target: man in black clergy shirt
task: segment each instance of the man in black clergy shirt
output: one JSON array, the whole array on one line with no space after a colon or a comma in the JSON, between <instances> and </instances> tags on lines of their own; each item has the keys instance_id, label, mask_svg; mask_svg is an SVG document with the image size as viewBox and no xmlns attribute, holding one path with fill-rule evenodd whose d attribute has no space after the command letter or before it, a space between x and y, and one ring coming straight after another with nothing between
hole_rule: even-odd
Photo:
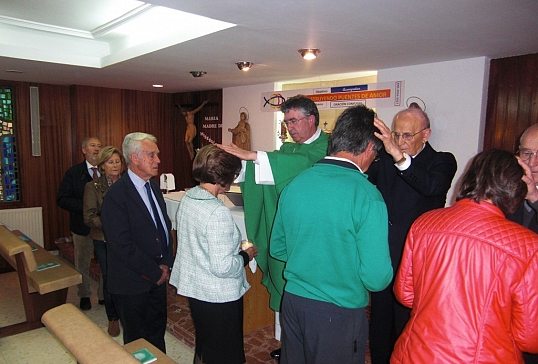
<instances>
[{"instance_id":1,"label":"man in black clergy shirt","mask_svg":"<svg viewBox=\"0 0 538 364\"><path fill-rule=\"evenodd\" d=\"M367 172L369 179L380 191L387 206L389 222L389 248L395 276L399 266L407 233L414 220L427 211L445 206L446 197L457 168L456 160L451 153L435 151L428 142L431 132L429 119L426 113L416 106L399 112L394 116L392 132L381 120L376 119L374 124L382 133L375 135L384 142L385 153L380 153L380 160L372 164ZM388 364L395 341L402 331L408 321L410 310L399 303L393 295L393 281L385 290L371 294L370 341L370 351L373 364Z\"/></svg>"},{"instance_id":2,"label":"man in black clergy shirt","mask_svg":"<svg viewBox=\"0 0 538 364\"><path fill-rule=\"evenodd\" d=\"M537 233L538 233L538 154L538 124L533 124L524 131L520 139L518 154L520 163L525 169L525 175L523 179L526 183L528 188L528 192L524 204L512 215L508 217L508 219L520 224ZM525 364L538 364L538 354L533 354L523 353Z\"/></svg>"},{"instance_id":3,"label":"man in black clergy shirt","mask_svg":"<svg viewBox=\"0 0 538 364\"><path fill-rule=\"evenodd\" d=\"M167 283L173 260L171 231L171 223L166 211L164 199L157 183L151 178L158 175L159 153L155 136L143 133L131 133L126 136L123 142L123 152L128 168L127 173L110 187L104 198L101 215L101 220L106 239L108 270L107 288L111 295L123 329L124 344L143 337L162 351L166 353L164 337L167 319Z\"/></svg>"}]
</instances>

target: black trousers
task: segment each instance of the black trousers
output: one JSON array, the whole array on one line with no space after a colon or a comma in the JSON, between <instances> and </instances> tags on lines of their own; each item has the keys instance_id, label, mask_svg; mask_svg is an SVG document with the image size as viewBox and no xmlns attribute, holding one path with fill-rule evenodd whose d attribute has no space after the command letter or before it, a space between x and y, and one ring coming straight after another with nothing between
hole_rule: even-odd
<instances>
[{"instance_id":1,"label":"black trousers","mask_svg":"<svg viewBox=\"0 0 538 364\"><path fill-rule=\"evenodd\" d=\"M195 328L196 334L195 355L199 357L204 364L242 364L246 362L244 351L243 336L243 297L235 301L220 303L214 303L202 301L192 298L188 298L191 314Z\"/></svg>"},{"instance_id":2,"label":"black trousers","mask_svg":"<svg viewBox=\"0 0 538 364\"><path fill-rule=\"evenodd\" d=\"M115 307L123 328L123 333L124 345L142 337L165 353L166 353L164 337L166 329L167 317L167 284L158 285L154 284L149 291L141 294L119 295L121 294L111 294Z\"/></svg>"},{"instance_id":3,"label":"black trousers","mask_svg":"<svg viewBox=\"0 0 538 364\"><path fill-rule=\"evenodd\" d=\"M411 310L398 302L395 297L393 291L393 281L388 287L379 292L371 293L370 331L370 351L372 364L389 364L390 359L396 340L402 332L409 319Z\"/></svg>"},{"instance_id":4,"label":"black trousers","mask_svg":"<svg viewBox=\"0 0 538 364\"><path fill-rule=\"evenodd\" d=\"M363 364L365 360L366 346L368 334L368 323L364 308L351 309L340 307L334 304L310 299L284 292L282 303L281 319L282 325L282 350L280 360L280 364L326 364L330 363L347 364Z\"/></svg>"}]
</instances>

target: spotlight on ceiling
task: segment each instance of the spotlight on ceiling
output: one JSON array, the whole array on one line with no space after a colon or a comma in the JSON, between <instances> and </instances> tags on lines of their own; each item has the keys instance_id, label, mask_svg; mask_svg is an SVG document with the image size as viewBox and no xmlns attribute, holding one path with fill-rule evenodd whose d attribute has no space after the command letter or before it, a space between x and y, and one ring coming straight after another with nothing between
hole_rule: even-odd
<instances>
[{"instance_id":1,"label":"spotlight on ceiling","mask_svg":"<svg viewBox=\"0 0 538 364\"><path fill-rule=\"evenodd\" d=\"M236 64L239 70L246 71L250 70L252 68L253 64L252 62L244 61L239 61L241 62L236 62Z\"/></svg>"},{"instance_id":2,"label":"spotlight on ceiling","mask_svg":"<svg viewBox=\"0 0 538 364\"><path fill-rule=\"evenodd\" d=\"M322 52L318 49L314 48L309 48L307 49L302 49L298 50L298 51L305 60L311 60L315 59L320 52Z\"/></svg>"},{"instance_id":3,"label":"spotlight on ceiling","mask_svg":"<svg viewBox=\"0 0 538 364\"><path fill-rule=\"evenodd\" d=\"M208 73L205 71L190 71L190 73L191 73L193 77L197 78L202 77Z\"/></svg>"}]
</instances>

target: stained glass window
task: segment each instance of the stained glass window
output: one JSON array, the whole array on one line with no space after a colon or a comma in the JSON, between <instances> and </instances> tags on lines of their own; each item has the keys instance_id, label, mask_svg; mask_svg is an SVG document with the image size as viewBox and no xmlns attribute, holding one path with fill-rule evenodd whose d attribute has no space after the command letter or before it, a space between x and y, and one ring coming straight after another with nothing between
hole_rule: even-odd
<instances>
[{"instance_id":1,"label":"stained glass window","mask_svg":"<svg viewBox=\"0 0 538 364\"><path fill-rule=\"evenodd\" d=\"M0 86L0 121L1 125L0 138L1 162L0 163L1 170L0 171L1 176L0 183L0 203L5 202L20 201L20 185L18 177L17 149L15 132L16 132L13 108L13 98L14 94L12 88Z\"/></svg>"}]
</instances>

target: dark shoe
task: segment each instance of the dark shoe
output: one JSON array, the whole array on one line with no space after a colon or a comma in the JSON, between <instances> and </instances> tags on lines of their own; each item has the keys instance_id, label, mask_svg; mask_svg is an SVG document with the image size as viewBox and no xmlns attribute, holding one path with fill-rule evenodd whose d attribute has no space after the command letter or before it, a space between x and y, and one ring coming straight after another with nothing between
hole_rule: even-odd
<instances>
[{"instance_id":1,"label":"dark shoe","mask_svg":"<svg viewBox=\"0 0 538 364\"><path fill-rule=\"evenodd\" d=\"M114 321L109 321L108 329L108 333L111 337L115 337L119 336L120 333L119 320L112 320Z\"/></svg>"},{"instance_id":2,"label":"dark shoe","mask_svg":"<svg viewBox=\"0 0 538 364\"><path fill-rule=\"evenodd\" d=\"M101 305L105 305L105 300L98 300L98 304Z\"/></svg>"},{"instance_id":3,"label":"dark shoe","mask_svg":"<svg viewBox=\"0 0 538 364\"><path fill-rule=\"evenodd\" d=\"M90 298L86 297L84 297L80 299L80 309L85 311L90 310L91 310L91 303Z\"/></svg>"},{"instance_id":4,"label":"dark shoe","mask_svg":"<svg viewBox=\"0 0 538 364\"><path fill-rule=\"evenodd\" d=\"M275 350L270 352L270 356L274 359L275 359L279 360L281 355L281 348Z\"/></svg>"}]
</instances>

